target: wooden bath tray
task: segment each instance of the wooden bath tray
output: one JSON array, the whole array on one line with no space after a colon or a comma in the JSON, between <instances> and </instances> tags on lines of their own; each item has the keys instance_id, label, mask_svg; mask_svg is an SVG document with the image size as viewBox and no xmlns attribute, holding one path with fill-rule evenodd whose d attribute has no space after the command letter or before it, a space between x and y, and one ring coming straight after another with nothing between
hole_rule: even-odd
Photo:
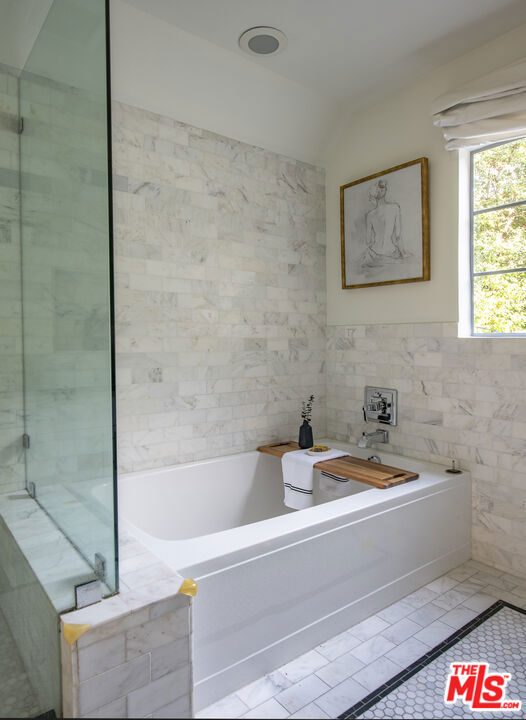
<instances>
[{"instance_id":1,"label":"wooden bath tray","mask_svg":"<svg viewBox=\"0 0 526 720\"><path fill-rule=\"evenodd\" d=\"M350 456L345 456L335 459L321 460L313 466L317 469L342 477L365 483L380 489L384 489L419 478L419 474L386 465L365 460ZM281 458L285 453L300 449L296 442L283 442L258 447L258 451Z\"/></svg>"}]
</instances>

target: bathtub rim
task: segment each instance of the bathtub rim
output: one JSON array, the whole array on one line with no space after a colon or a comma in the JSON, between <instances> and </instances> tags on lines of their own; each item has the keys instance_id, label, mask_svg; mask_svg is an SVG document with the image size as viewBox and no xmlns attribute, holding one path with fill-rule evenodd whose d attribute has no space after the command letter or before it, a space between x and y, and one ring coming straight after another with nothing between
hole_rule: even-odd
<instances>
[{"instance_id":1,"label":"bathtub rim","mask_svg":"<svg viewBox=\"0 0 526 720\"><path fill-rule=\"evenodd\" d=\"M470 474L464 471L457 475L446 475L446 466L382 452L390 464L410 460L421 476L416 480L384 490L371 487L365 491L299 511L188 539L168 540L157 538L138 527L124 516L119 517L122 527L173 570L184 575L190 572L197 578L212 574L232 565L248 561L255 553L270 552L286 544L293 544L313 535L328 532L352 522L358 522L377 513L387 511L394 506L416 501L425 495L446 491L463 481L470 482ZM160 474L168 474L199 465L211 465L219 462L223 463L253 455L259 455L258 451L249 451L140 472L129 473L119 476L119 484L140 477L148 478ZM336 441L337 446L358 456L369 453L370 449L363 452L353 445Z\"/></svg>"}]
</instances>

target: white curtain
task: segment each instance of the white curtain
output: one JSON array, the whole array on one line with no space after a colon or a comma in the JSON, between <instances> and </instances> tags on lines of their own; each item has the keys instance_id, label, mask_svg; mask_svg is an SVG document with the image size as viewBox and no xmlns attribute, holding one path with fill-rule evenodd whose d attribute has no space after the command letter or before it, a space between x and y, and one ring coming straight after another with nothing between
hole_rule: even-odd
<instances>
[{"instance_id":1,"label":"white curtain","mask_svg":"<svg viewBox=\"0 0 526 720\"><path fill-rule=\"evenodd\" d=\"M437 98L432 104L433 123L443 130L447 150L454 150L464 148L473 148L526 135L526 58L459 87Z\"/></svg>"}]
</instances>

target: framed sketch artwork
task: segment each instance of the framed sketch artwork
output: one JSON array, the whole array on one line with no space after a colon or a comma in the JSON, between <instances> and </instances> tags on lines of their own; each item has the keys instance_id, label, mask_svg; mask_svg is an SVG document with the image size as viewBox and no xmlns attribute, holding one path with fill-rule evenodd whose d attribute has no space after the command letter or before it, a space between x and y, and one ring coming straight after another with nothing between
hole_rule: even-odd
<instances>
[{"instance_id":1,"label":"framed sketch artwork","mask_svg":"<svg viewBox=\"0 0 526 720\"><path fill-rule=\"evenodd\" d=\"M342 285L344 289L430 280L429 235L428 158L420 158L341 186L340 191L342 274Z\"/></svg>"}]
</instances>

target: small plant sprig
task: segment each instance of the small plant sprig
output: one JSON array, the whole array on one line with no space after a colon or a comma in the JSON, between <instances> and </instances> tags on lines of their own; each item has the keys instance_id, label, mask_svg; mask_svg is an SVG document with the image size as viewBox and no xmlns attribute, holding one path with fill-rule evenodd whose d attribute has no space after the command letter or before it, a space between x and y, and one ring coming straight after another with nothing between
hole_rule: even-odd
<instances>
[{"instance_id":1,"label":"small plant sprig","mask_svg":"<svg viewBox=\"0 0 526 720\"><path fill-rule=\"evenodd\" d=\"M308 423L310 423L312 415L312 406L314 399L314 395L311 395L307 401L303 401L302 406L302 411L301 415L302 419Z\"/></svg>"}]
</instances>

